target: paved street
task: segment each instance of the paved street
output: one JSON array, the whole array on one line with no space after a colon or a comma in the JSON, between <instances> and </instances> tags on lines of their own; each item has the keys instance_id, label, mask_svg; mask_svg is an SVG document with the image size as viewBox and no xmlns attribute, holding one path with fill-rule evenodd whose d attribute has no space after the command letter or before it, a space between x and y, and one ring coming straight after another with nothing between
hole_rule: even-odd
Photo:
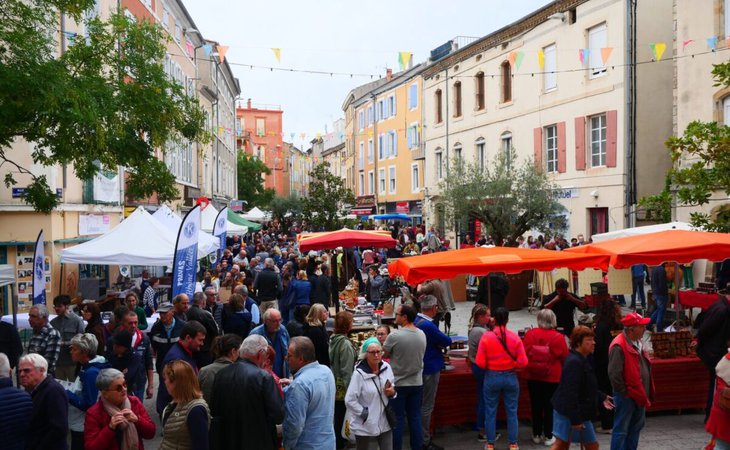
<instances>
[{"instance_id":1,"label":"paved street","mask_svg":"<svg viewBox=\"0 0 730 450\"><path fill-rule=\"evenodd\" d=\"M647 425L641 436L640 446L642 450L684 449L702 449L710 437L704 430L703 423L704 414L700 411L690 411L679 414L675 412L654 414L647 418ZM476 433L469 424L457 427L448 427L438 430L433 441L450 450L472 450L481 449L485 446L476 440ZM469 302L458 302L452 316L452 330L461 335L465 335L467 323L473 303ZM519 311L511 312L509 325L509 329L517 329L535 325L535 316L525 308ZM522 449L538 449L547 447L532 443L529 422L520 422L520 445ZM154 440L145 442L146 448L153 449L157 448L161 440L158 416L154 410L154 399L144 401L150 415L158 424L158 433ZM602 448L609 448L611 436L599 434L599 442ZM506 435L497 442L497 448L507 448ZM578 444L572 447L578 448Z\"/></svg>"}]
</instances>

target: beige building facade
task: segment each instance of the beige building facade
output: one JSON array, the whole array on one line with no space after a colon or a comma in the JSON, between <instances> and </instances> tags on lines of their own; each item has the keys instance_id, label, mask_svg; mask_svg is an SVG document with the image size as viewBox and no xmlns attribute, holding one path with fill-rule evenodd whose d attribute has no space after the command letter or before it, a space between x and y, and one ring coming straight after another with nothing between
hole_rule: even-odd
<instances>
[{"instance_id":1,"label":"beige building facade","mask_svg":"<svg viewBox=\"0 0 730 450\"><path fill-rule=\"evenodd\" d=\"M519 163L529 158L542 167L560 188L558 195L566 210L569 236L589 235L636 225L635 206L637 198L662 191L664 173L671 163L663 144L672 131L672 62L651 63L653 56L649 42L666 42L671 48L672 32L672 4L661 0L642 0L634 13L628 0L558 0L499 30L460 48L451 45L435 56L423 73L423 150L426 197L424 207L427 223L446 229L449 221L439 213L439 181L445 181L454 158L479 164L490 164L498 152L514 152ZM630 38L633 18L636 23L636 46ZM455 242L454 232L450 231L451 242Z\"/></svg>"}]
</instances>

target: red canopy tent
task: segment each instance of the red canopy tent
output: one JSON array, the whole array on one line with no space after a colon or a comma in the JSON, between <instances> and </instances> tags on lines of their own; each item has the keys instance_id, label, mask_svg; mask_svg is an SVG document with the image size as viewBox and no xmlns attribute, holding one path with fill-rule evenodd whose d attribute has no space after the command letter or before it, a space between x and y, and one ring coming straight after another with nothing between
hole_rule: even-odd
<instances>
[{"instance_id":1,"label":"red canopy tent","mask_svg":"<svg viewBox=\"0 0 730 450\"><path fill-rule=\"evenodd\" d=\"M364 230L352 230L344 228L338 231L303 234L298 235L299 246L301 251L305 251L332 248L341 247L365 247L388 248L397 246L397 241L391 237L390 232L386 231Z\"/></svg>"},{"instance_id":2,"label":"red canopy tent","mask_svg":"<svg viewBox=\"0 0 730 450\"><path fill-rule=\"evenodd\" d=\"M568 268L572 270L582 270L588 268L607 267L609 257L605 255L587 254L569 254L565 252L545 250L504 247L479 247L443 252L439 252L426 255L404 258L389 264L388 268L390 277L401 276L409 284L417 284L433 278L450 279L459 274L486 275L492 272L519 273L525 270L533 269L541 271L548 271L557 268Z\"/></svg>"},{"instance_id":3,"label":"red canopy tent","mask_svg":"<svg viewBox=\"0 0 730 450\"><path fill-rule=\"evenodd\" d=\"M603 255L609 257L608 264L617 269L628 268L635 264L657 265L666 262L688 263L698 259L707 259L713 261L720 261L730 257L730 234L698 231L678 230L668 230L659 232L610 240L602 242L566 249L564 253L576 255ZM608 268L602 265L603 271Z\"/></svg>"}]
</instances>

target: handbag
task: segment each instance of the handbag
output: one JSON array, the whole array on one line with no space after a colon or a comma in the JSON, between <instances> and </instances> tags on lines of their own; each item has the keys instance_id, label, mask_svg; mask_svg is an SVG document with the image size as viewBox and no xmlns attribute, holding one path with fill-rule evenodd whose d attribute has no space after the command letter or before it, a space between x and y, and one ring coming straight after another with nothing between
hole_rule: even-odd
<instances>
[{"instance_id":1,"label":"handbag","mask_svg":"<svg viewBox=\"0 0 730 450\"><path fill-rule=\"evenodd\" d=\"M717 398L719 408L727 412L730 412L730 387L726 387L719 390Z\"/></svg>"},{"instance_id":2,"label":"handbag","mask_svg":"<svg viewBox=\"0 0 730 450\"><path fill-rule=\"evenodd\" d=\"M387 406L384 402L377 383L376 383L374 377L372 380L375 386L378 393L378 396L383 406L383 410L387 421L392 430L395 428L397 423L397 417L395 412L389 404Z\"/></svg>"}]
</instances>

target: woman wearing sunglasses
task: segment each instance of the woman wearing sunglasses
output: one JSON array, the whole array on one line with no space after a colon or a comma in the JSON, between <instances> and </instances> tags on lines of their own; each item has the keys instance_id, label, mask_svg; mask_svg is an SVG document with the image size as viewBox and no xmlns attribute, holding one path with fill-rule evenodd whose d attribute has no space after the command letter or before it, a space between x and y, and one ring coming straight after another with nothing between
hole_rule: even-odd
<instances>
[{"instance_id":1,"label":"woman wearing sunglasses","mask_svg":"<svg viewBox=\"0 0 730 450\"><path fill-rule=\"evenodd\" d=\"M100 398L92 407L87 410L84 427L85 450L144 450L143 439L152 439L155 434L155 426L145 409L141 400L134 396L128 396L124 373L112 368L100 370L96 380L96 385L100 392Z\"/></svg>"}]
</instances>

